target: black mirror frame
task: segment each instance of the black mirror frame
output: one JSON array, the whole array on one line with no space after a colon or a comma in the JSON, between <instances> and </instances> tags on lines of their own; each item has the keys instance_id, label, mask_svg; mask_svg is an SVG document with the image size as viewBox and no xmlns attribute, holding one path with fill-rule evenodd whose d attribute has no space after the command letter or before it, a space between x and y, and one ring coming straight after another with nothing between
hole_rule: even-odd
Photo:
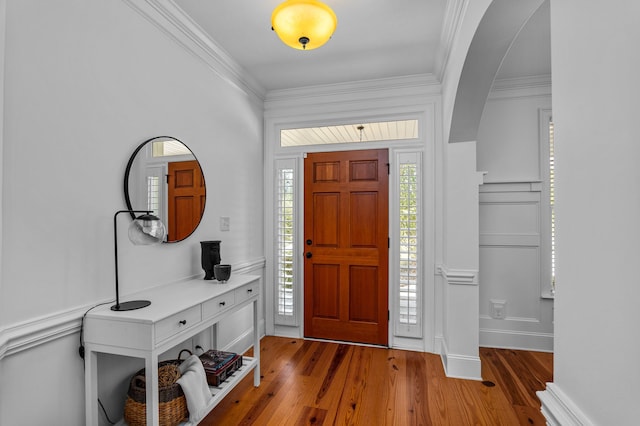
<instances>
[{"instance_id":1,"label":"black mirror frame","mask_svg":"<svg viewBox=\"0 0 640 426\"><path fill-rule=\"evenodd\" d=\"M123 191L125 198L127 209L131 211L133 210L129 193L129 178L131 169L137 155L147 144L153 141L161 139L171 139L179 142L189 149L198 163L199 165L199 161L191 149L179 139L171 136L155 136L143 142L133 151L127 164L125 171L123 187ZM162 243L175 243L183 241L193 234L200 224L201 220L200 220L191 232L191 233L180 240L165 241ZM137 219L135 215L132 211L130 214L133 220ZM203 178L206 191L206 182L203 172ZM201 219L204 215L204 209L206 209L206 202L201 217ZM168 224L164 225L168 227Z\"/></svg>"}]
</instances>

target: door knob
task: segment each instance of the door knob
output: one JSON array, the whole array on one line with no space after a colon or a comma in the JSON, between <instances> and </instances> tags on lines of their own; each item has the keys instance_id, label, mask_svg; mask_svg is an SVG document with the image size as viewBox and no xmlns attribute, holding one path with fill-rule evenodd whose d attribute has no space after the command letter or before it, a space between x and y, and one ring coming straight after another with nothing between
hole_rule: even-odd
<instances>
[{"instance_id":1,"label":"door knob","mask_svg":"<svg viewBox=\"0 0 640 426\"><path fill-rule=\"evenodd\" d=\"M312 241L311 239L307 239L306 242L306 244L310 246L311 244L312 246Z\"/></svg>"},{"instance_id":2,"label":"door knob","mask_svg":"<svg viewBox=\"0 0 640 426\"><path fill-rule=\"evenodd\" d=\"M307 252L305 256L306 256L307 260L308 259L312 258L312 254L311 252Z\"/></svg>"}]
</instances>

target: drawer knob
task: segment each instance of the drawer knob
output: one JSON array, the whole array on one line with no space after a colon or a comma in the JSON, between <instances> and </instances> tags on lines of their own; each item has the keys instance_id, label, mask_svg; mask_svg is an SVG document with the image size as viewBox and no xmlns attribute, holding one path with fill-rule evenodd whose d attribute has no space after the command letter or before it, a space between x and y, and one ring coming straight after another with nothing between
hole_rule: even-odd
<instances>
[{"instance_id":1,"label":"drawer knob","mask_svg":"<svg viewBox=\"0 0 640 426\"><path fill-rule=\"evenodd\" d=\"M184 325L186 325L187 321L185 320L181 320L180 319L179 324Z\"/></svg>"},{"instance_id":2,"label":"drawer knob","mask_svg":"<svg viewBox=\"0 0 640 426\"><path fill-rule=\"evenodd\" d=\"M227 304L225 303L227 302L223 301L219 303L220 306L224 306Z\"/></svg>"},{"instance_id":3,"label":"drawer knob","mask_svg":"<svg viewBox=\"0 0 640 426\"><path fill-rule=\"evenodd\" d=\"M248 289L247 291L248 293L252 293L253 289Z\"/></svg>"}]
</instances>

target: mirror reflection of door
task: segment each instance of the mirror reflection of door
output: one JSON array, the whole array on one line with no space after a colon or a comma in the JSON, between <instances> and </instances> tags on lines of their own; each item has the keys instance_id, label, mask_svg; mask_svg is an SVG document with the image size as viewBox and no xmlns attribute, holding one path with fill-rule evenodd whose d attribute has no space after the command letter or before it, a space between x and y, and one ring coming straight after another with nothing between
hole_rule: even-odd
<instances>
[{"instance_id":1,"label":"mirror reflection of door","mask_svg":"<svg viewBox=\"0 0 640 426\"><path fill-rule=\"evenodd\" d=\"M168 187L168 230L167 241L179 241L189 236L198 225L204 211L206 194L204 186L204 179L198 161L194 160L190 161L172 162L168 163L168 173L167 177Z\"/></svg>"},{"instance_id":2,"label":"mirror reflection of door","mask_svg":"<svg viewBox=\"0 0 640 426\"><path fill-rule=\"evenodd\" d=\"M304 267L304 335L310 337L384 345L388 344L388 149L329 153L308 153L304 163L305 196L304 243L305 250Z\"/></svg>"}]
</instances>

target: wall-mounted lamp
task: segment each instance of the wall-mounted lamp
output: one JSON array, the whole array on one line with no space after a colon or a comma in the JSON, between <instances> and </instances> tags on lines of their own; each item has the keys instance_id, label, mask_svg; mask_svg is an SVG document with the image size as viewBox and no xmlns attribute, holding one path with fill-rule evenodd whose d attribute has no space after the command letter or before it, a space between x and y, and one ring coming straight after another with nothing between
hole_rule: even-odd
<instances>
[{"instance_id":1,"label":"wall-mounted lamp","mask_svg":"<svg viewBox=\"0 0 640 426\"><path fill-rule=\"evenodd\" d=\"M337 26L337 17L331 8L322 2L315 0L287 0L274 9L271 20L273 29L281 40L287 45L297 50L311 50L320 47L330 39Z\"/></svg>"},{"instance_id":2,"label":"wall-mounted lamp","mask_svg":"<svg viewBox=\"0 0 640 426\"><path fill-rule=\"evenodd\" d=\"M116 304L110 307L112 311L125 311L143 308L152 304L147 300L137 300L120 303L119 298L118 266L117 241L117 216L121 213L144 213L133 220L129 227L128 234L129 238L134 245L148 245L160 243L164 241L166 234L166 228L159 218L151 214L151 211L121 210L114 213L114 245L115 267L115 278Z\"/></svg>"}]
</instances>

